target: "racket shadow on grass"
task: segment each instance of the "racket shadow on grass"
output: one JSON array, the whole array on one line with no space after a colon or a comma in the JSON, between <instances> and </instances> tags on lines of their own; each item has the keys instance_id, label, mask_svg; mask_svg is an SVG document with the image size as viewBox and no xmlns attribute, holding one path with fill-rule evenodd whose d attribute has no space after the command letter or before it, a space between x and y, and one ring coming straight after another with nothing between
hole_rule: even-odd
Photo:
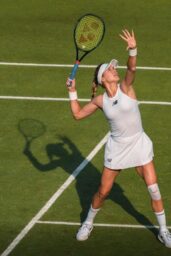
<instances>
[{"instance_id":1,"label":"racket shadow on grass","mask_svg":"<svg viewBox=\"0 0 171 256\"><path fill-rule=\"evenodd\" d=\"M31 144L33 140L37 139L45 133L46 129L45 125L41 122L37 120L33 119L24 119L19 121L18 128L19 130L24 137L26 142L23 152L25 155L36 169L42 172L51 171L56 169L59 167L68 173L71 174L76 167L85 159L74 143L70 139L65 136L58 136L58 143L50 143L45 146L45 150L49 160L49 162L45 164L41 163L33 154L31 148ZM88 212L91 202L93 196L97 190L100 183L101 175L98 169L90 162L80 174L76 177L76 181L75 185L77 193L79 198L80 204L82 209L80 215L80 221L83 222ZM154 228L148 228L153 226L149 219L135 209L133 205L126 196L121 186L117 183L115 183L108 198L110 200L119 205L123 210L136 219L136 221L145 226L153 233L157 236L157 230Z\"/></svg>"},{"instance_id":2,"label":"racket shadow on grass","mask_svg":"<svg viewBox=\"0 0 171 256\"><path fill-rule=\"evenodd\" d=\"M18 128L19 132L22 134L25 140L25 146L23 152L24 153L26 154L29 153L29 150L33 141L34 140L41 136L45 133L46 129L45 125L41 122L39 120L33 119L21 119L20 121L19 119Z\"/></svg>"},{"instance_id":3,"label":"racket shadow on grass","mask_svg":"<svg viewBox=\"0 0 171 256\"><path fill-rule=\"evenodd\" d=\"M40 162L32 152L31 148L32 146L32 142L42 136L46 132L46 128L44 124L40 121L35 119L23 119L19 121L18 125L18 129L19 131L23 136L25 140L25 145L23 151L24 155L28 158L34 167L40 171L44 172L45 171L50 171L55 169L61 165L61 163L59 160L59 158L54 159L50 158L49 159L48 163L45 164ZM61 143L60 144L59 142L58 147L56 154L60 156L62 154L63 156L66 152L64 151ZM48 152L47 150L47 154L48 156Z\"/></svg>"}]
</instances>

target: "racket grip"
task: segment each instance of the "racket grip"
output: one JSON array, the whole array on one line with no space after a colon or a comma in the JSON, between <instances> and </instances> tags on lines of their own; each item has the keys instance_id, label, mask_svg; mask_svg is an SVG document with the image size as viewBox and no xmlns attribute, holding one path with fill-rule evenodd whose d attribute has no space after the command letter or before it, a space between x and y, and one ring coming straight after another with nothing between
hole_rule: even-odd
<instances>
[{"instance_id":1,"label":"racket grip","mask_svg":"<svg viewBox=\"0 0 171 256\"><path fill-rule=\"evenodd\" d=\"M77 70L79 66L80 62L78 61L76 61L75 65L74 65L68 80L67 85L69 88L72 84L72 80L75 78Z\"/></svg>"}]
</instances>

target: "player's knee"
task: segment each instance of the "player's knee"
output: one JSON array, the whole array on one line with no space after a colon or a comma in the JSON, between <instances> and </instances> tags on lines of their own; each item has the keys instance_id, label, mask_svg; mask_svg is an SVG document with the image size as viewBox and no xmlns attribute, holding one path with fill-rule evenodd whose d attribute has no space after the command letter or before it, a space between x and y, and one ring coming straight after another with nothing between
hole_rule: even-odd
<instances>
[{"instance_id":1,"label":"player's knee","mask_svg":"<svg viewBox=\"0 0 171 256\"><path fill-rule=\"evenodd\" d=\"M161 199L161 196L159 188L157 183L153 184L148 186L148 190L153 201L154 199L156 201Z\"/></svg>"}]
</instances>

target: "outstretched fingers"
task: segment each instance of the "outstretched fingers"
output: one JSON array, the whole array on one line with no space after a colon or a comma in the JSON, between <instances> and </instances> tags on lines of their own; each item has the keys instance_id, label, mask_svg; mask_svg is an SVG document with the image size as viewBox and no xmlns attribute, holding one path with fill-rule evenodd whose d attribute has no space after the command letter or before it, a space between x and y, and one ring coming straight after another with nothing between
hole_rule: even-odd
<instances>
[{"instance_id":1,"label":"outstretched fingers","mask_svg":"<svg viewBox=\"0 0 171 256\"><path fill-rule=\"evenodd\" d=\"M131 36L128 30L126 29L122 30L122 31L127 38L131 37Z\"/></svg>"},{"instance_id":2,"label":"outstretched fingers","mask_svg":"<svg viewBox=\"0 0 171 256\"><path fill-rule=\"evenodd\" d=\"M133 29L130 33L127 29L123 29L125 30L122 30L122 34L119 34L120 37L126 42L127 42L127 49L136 47L136 42L134 33Z\"/></svg>"},{"instance_id":3,"label":"outstretched fingers","mask_svg":"<svg viewBox=\"0 0 171 256\"><path fill-rule=\"evenodd\" d=\"M127 29L123 29L125 30L122 30L123 34L124 35L120 34L120 37L124 39L125 41L128 40L128 39L133 37L134 39L135 35L134 37L134 32L132 29L131 34Z\"/></svg>"},{"instance_id":4,"label":"outstretched fingers","mask_svg":"<svg viewBox=\"0 0 171 256\"><path fill-rule=\"evenodd\" d=\"M127 42L127 38L125 37L121 34L118 35L123 39L123 40Z\"/></svg>"}]
</instances>

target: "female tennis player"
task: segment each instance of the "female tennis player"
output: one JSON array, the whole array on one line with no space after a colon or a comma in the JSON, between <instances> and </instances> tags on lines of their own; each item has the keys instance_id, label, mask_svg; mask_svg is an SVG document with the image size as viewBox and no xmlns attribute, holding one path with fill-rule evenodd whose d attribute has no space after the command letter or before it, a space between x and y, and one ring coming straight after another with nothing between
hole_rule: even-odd
<instances>
[{"instance_id":1,"label":"female tennis player","mask_svg":"<svg viewBox=\"0 0 171 256\"><path fill-rule=\"evenodd\" d=\"M110 192L116 178L121 171L123 169L135 167L137 172L144 180L150 195L151 199L152 208L156 216L159 226L159 230L158 239L167 247L171 248L171 235L166 225L166 218L160 191L158 185L157 178L153 161L153 146L152 142L143 129L137 100L133 85L136 69L136 64L137 48L135 36L133 31L131 32L125 29L120 36L127 44L127 48L129 54L126 73L124 78L119 84L120 78L117 71L118 61L113 59L110 63L105 63L100 65L96 68L93 85L93 95L91 102L82 107L80 105L78 101L75 80L73 80L71 87L68 87L71 109L74 119L79 120L84 118L94 113L98 109L102 109L109 123L111 132L105 147L104 166L101 179L101 183L96 194L94 196L86 219L80 228L76 236L77 240L82 241L87 240L93 228L93 222L96 215L99 211L104 201ZM99 95L95 97L95 93L99 85L105 89L104 95Z\"/></svg>"}]
</instances>

